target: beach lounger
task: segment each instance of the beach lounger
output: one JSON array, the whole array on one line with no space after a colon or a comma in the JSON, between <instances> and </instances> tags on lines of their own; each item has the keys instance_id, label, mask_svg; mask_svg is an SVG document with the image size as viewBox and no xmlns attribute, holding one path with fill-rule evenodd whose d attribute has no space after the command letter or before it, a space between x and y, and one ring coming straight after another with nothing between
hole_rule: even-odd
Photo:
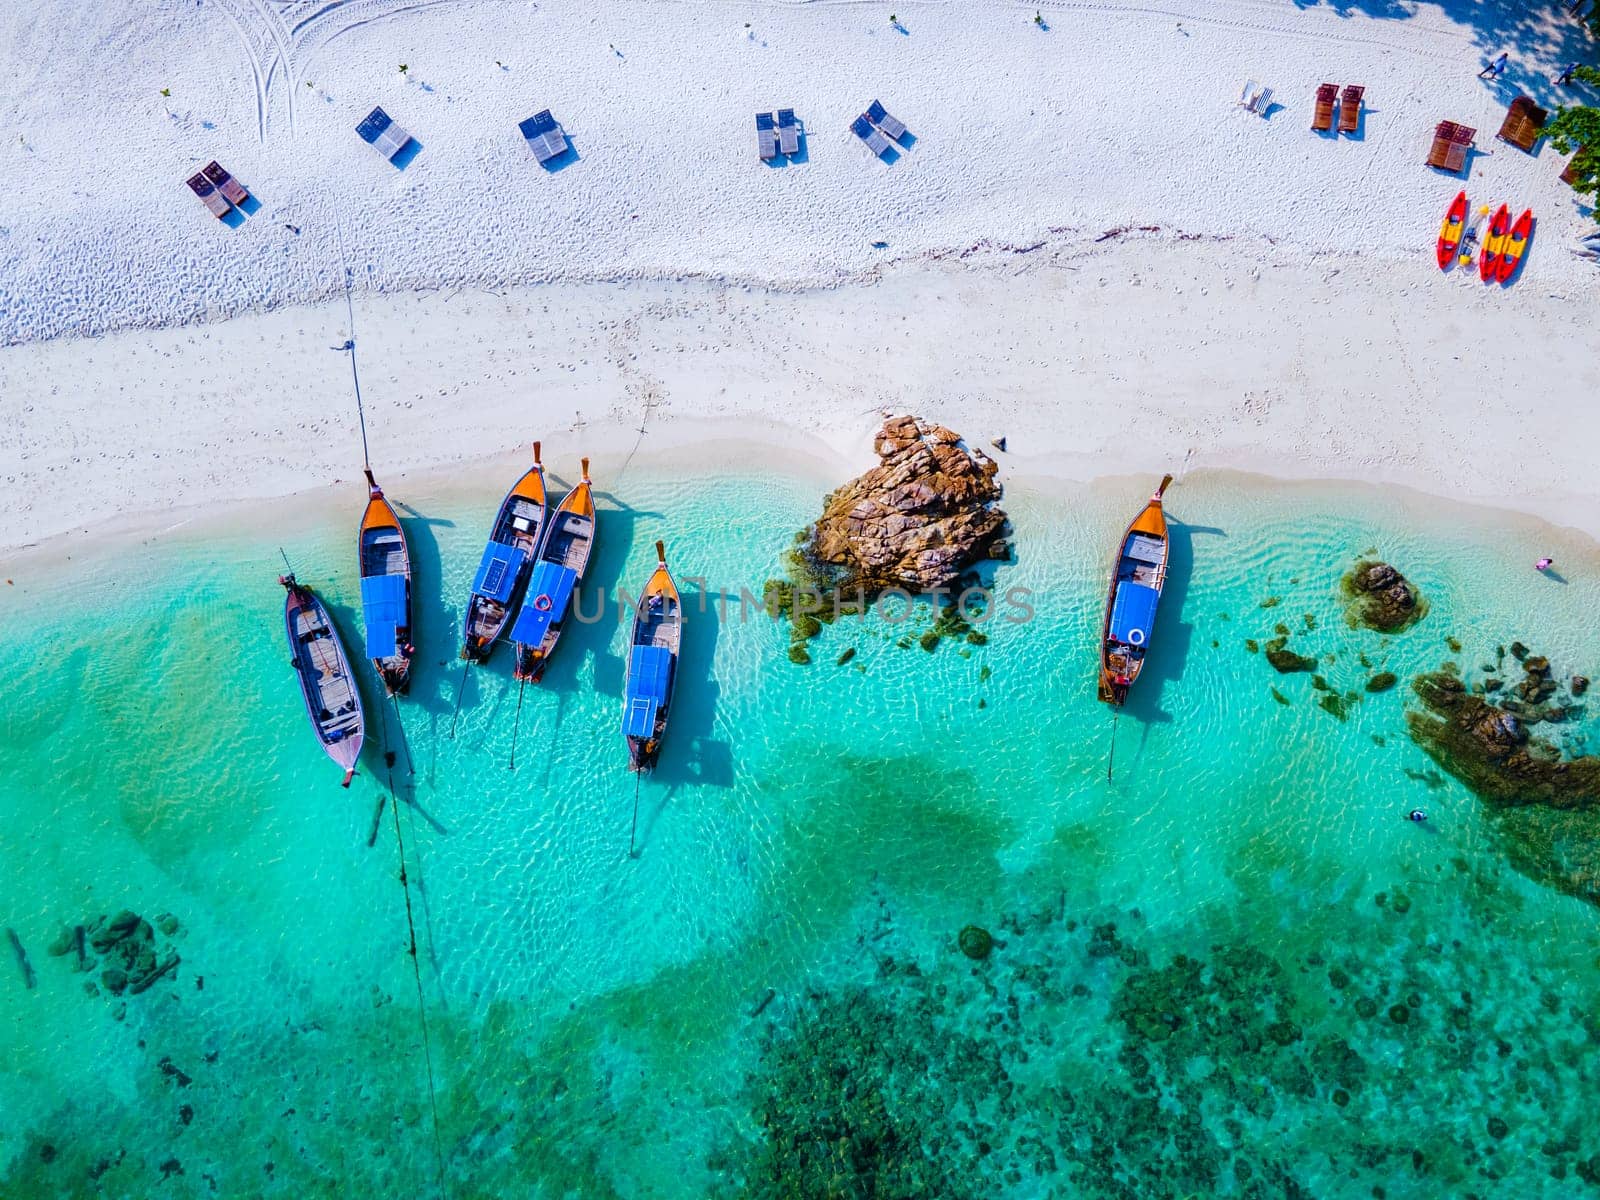
<instances>
[{"instance_id":1,"label":"beach lounger","mask_svg":"<svg viewBox=\"0 0 1600 1200\"><path fill-rule=\"evenodd\" d=\"M384 157L391 160L412 140L410 134L396 123L381 107L375 107L356 128L358 135Z\"/></svg>"},{"instance_id":2,"label":"beach lounger","mask_svg":"<svg viewBox=\"0 0 1600 1200\"><path fill-rule=\"evenodd\" d=\"M890 138L897 140L901 139L906 133L906 126L900 121L888 113L880 101L875 99L871 104L865 114L871 123L875 125Z\"/></svg>"},{"instance_id":3,"label":"beach lounger","mask_svg":"<svg viewBox=\"0 0 1600 1200\"><path fill-rule=\"evenodd\" d=\"M548 108L519 123L519 129L539 162L545 164L565 152L569 146L561 127Z\"/></svg>"},{"instance_id":4,"label":"beach lounger","mask_svg":"<svg viewBox=\"0 0 1600 1200\"><path fill-rule=\"evenodd\" d=\"M1347 85L1341 94L1338 133L1355 133L1359 126L1363 102L1364 87L1357 85Z\"/></svg>"},{"instance_id":5,"label":"beach lounger","mask_svg":"<svg viewBox=\"0 0 1600 1200\"><path fill-rule=\"evenodd\" d=\"M1315 101L1314 116L1311 129L1317 132L1327 132L1332 128L1338 89L1337 84L1325 83L1317 88Z\"/></svg>"},{"instance_id":6,"label":"beach lounger","mask_svg":"<svg viewBox=\"0 0 1600 1200\"><path fill-rule=\"evenodd\" d=\"M1460 173L1465 164L1467 151L1475 138L1475 129L1444 120L1438 124L1426 161L1426 165L1452 173Z\"/></svg>"},{"instance_id":7,"label":"beach lounger","mask_svg":"<svg viewBox=\"0 0 1600 1200\"><path fill-rule=\"evenodd\" d=\"M882 131L875 127L865 113L856 118L850 127L852 132L865 143L868 149L881 158L891 150L889 141Z\"/></svg>"},{"instance_id":8,"label":"beach lounger","mask_svg":"<svg viewBox=\"0 0 1600 1200\"><path fill-rule=\"evenodd\" d=\"M1274 90L1250 78L1243 87L1237 104L1250 112L1265 116L1270 105Z\"/></svg>"},{"instance_id":9,"label":"beach lounger","mask_svg":"<svg viewBox=\"0 0 1600 1200\"><path fill-rule=\"evenodd\" d=\"M793 109L779 109L777 113L777 122L780 147L780 152L786 155L798 154L799 148L799 126Z\"/></svg>"},{"instance_id":10,"label":"beach lounger","mask_svg":"<svg viewBox=\"0 0 1600 1200\"><path fill-rule=\"evenodd\" d=\"M187 185L215 217L222 219L230 211L231 205L227 198L217 191L213 183L201 172L186 180Z\"/></svg>"},{"instance_id":11,"label":"beach lounger","mask_svg":"<svg viewBox=\"0 0 1600 1200\"><path fill-rule=\"evenodd\" d=\"M249 192L240 184L223 168L215 160L201 170L205 176L228 201L235 205L241 205L249 199Z\"/></svg>"},{"instance_id":12,"label":"beach lounger","mask_svg":"<svg viewBox=\"0 0 1600 1200\"><path fill-rule=\"evenodd\" d=\"M1537 106L1531 98L1519 95L1511 103L1504 121L1498 132L1497 137L1522 150L1531 153L1539 138L1548 115L1546 110Z\"/></svg>"},{"instance_id":13,"label":"beach lounger","mask_svg":"<svg viewBox=\"0 0 1600 1200\"><path fill-rule=\"evenodd\" d=\"M769 161L778 155L778 136L771 113L758 113L755 118L757 132L758 154L762 161Z\"/></svg>"}]
</instances>

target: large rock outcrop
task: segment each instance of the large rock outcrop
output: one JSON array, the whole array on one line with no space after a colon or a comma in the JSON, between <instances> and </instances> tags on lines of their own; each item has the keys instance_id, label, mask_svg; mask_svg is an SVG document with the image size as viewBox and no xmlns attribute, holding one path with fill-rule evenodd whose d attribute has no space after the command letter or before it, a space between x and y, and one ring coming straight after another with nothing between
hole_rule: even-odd
<instances>
[{"instance_id":1,"label":"large rock outcrop","mask_svg":"<svg viewBox=\"0 0 1600 1200\"><path fill-rule=\"evenodd\" d=\"M1411 583L1392 565L1376 560L1362 560L1344 577L1343 588L1350 601L1349 615L1352 622L1383 632L1394 632L1419 620L1426 614L1427 606Z\"/></svg>"},{"instance_id":2,"label":"large rock outcrop","mask_svg":"<svg viewBox=\"0 0 1600 1200\"><path fill-rule=\"evenodd\" d=\"M1412 684L1426 711L1406 714L1411 737L1441 766L1466 784L1486 803L1500 830L1511 865L1537 881L1600 906L1600 756L1563 757L1554 745L1531 736L1522 718L1493 704L1466 686L1457 674L1444 670L1419 676Z\"/></svg>"},{"instance_id":3,"label":"large rock outcrop","mask_svg":"<svg viewBox=\"0 0 1600 1200\"><path fill-rule=\"evenodd\" d=\"M881 463L830 495L803 554L834 589L865 589L868 600L892 587L919 594L955 587L964 572L979 560L1006 557L1005 513L995 506L1001 495L995 462L981 451L962 445L962 438L951 429L907 415L886 421L874 444Z\"/></svg>"}]
</instances>

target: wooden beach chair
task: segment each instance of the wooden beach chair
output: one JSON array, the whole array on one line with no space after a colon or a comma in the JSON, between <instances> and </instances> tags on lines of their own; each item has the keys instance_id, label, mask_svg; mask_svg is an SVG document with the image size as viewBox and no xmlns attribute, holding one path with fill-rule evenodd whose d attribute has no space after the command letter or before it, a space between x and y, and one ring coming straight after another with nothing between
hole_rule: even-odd
<instances>
[{"instance_id":1,"label":"wooden beach chair","mask_svg":"<svg viewBox=\"0 0 1600 1200\"><path fill-rule=\"evenodd\" d=\"M901 139L907 132L905 124L889 114L881 102L875 99L869 106L865 115L875 125L888 137L897 141Z\"/></svg>"},{"instance_id":2,"label":"wooden beach chair","mask_svg":"<svg viewBox=\"0 0 1600 1200\"><path fill-rule=\"evenodd\" d=\"M232 207L227 198L217 191L212 182L201 171L186 180L187 185L201 201L212 215L220 220L226 216Z\"/></svg>"},{"instance_id":3,"label":"wooden beach chair","mask_svg":"<svg viewBox=\"0 0 1600 1200\"><path fill-rule=\"evenodd\" d=\"M780 153L787 155L797 154L799 150L799 126L793 109L781 109L776 111Z\"/></svg>"},{"instance_id":4,"label":"wooden beach chair","mask_svg":"<svg viewBox=\"0 0 1600 1200\"><path fill-rule=\"evenodd\" d=\"M223 168L215 160L201 170L205 176L228 201L236 206L244 204L250 198L248 191Z\"/></svg>"},{"instance_id":5,"label":"wooden beach chair","mask_svg":"<svg viewBox=\"0 0 1600 1200\"><path fill-rule=\"evenodd\" d=\"M356 128L358 135L384 157L391 161L412 139L410 134L400 126L380 107L375 107Z\"/></svg>"},{"instance_id":6,"label":"wooden beach chair","mask_svg":"<svg viewBox=\"0 0 1600 1200\"><path fill-rule=\"evenodd\" d=\"M864 142L868 149L882 159L892 150L889 141L882 131L873 125L867 114L863 113L855 119L850 128L855 135Z\"/></svg>"},{"instance_id":7,"label":"wooden beach chair","mask_svg":"<svg viewBox=\"0 0 1600 1200\"><path fill-rule=\"evenodd\" d=\"M1449 121L1438 123L1425 165L1459 175L1465 164L1467 151L1475 138L1475 129Z\"/></svg>"},{"instance_id":8,"label":"wooden beach chair","mask_svg":"<svg viewBox=\"0 0 1600 1200\"><path fill-rule=\"evenodd\" d=\"M1548 112L1526 96L1520 95L1511 102L1506 116L1498 132L1497 137L1526 152L1532 152L1541 134L1542 129L1548 117Z\"/></svg>"},{"instance_id":9,"label":"wooden beach chair","mask_svg":"<svg viewBox=\"0 0 1600 1200\"><path fill-rule=\"evenodd\" d=\"M1239 98L1236 102L1237 106L1243 107L1250 111L1254 111L1256 99L1262 87L1257 80L1247 79L1242 88Z\"/></svg>"},{"instance_id":10,"label":"wooden beach chair","mask_svg":"<svg viewBox=\"0 0 1600 1200\"><path fill-rule=\"evenodd\" d=\"M778 134L774 124L773 117L770 112L757 113L755 118L757 133L758 155L762 161L769 161L776 157L778 152Z\"/></svg>"},{"instance_id":11,"label":"wooden beach chair","mask_svg":"<svg viewBox=\"0 0 1600 1200\"><path fill-rule=\"evenodd\" d=\"M568 149L568 143L560 125L553 116L551 110L546 109L519 123L519 129L539 163L543 165L558 157Z\"/></svg>"},{"instance_id":12,"label":"wooden beach chair","mask_svg":"<svg viewBox=\"0 0 1600 1200\"><path fill-rule=\"evenodd\" d=\"M1560 182L1572 185L1577 182L1577 161L1583 153L1583 146L1578 145L1559 177Z\"/></svg>"},{"instance_id":13,"label":"wooden beach chair","mask_svg":"<svg viewBox=\"0 0 1600 1200\"><path fill-rule=\"evenodd\" d=\"M1348 85L1343 90L1340 101L1338 132L1342 134L1354 133L1358 130L1363 104L1364 86L1356 85Z\"/></svg>"},{"instance_id":14,"label":"wooden beach chair","mask_svg":"<svg viewBox=\"0 0 1600 1200\"><path fill-rule=\"evenodd\" d=\"M1338 92L1338 85L1329 83L1320 84L1316 91L1314 114L1311 129L1316 132L1328 132L1332 128Z\"/></svg>"}]
</instances>

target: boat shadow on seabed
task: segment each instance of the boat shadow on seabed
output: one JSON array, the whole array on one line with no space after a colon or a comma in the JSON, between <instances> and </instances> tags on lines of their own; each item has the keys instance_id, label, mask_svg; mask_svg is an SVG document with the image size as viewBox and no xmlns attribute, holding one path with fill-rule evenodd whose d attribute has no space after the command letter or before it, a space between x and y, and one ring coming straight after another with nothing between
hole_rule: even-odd
<instances>
[{"instance_id":1,"label":"boat shadow on seabed","mask_svg":"<svg viewBox=\"0 0 1600 1200\"><path fill-rule=\"evenodd\" d=\"M1137 684L1130 692L1125 711L1141 723L1140 749L1151 725L1174 722L1175 714L1162 706L1167 685L1177 683L1181 678L1189 655L1195 627L1186 610L1186 601L1193 570L1195 535L1226 537L1226 531L1216 527L1194 526L1169 518L1168 533L1170 556L1151 650Z\"/></svg>"}]
</instances>

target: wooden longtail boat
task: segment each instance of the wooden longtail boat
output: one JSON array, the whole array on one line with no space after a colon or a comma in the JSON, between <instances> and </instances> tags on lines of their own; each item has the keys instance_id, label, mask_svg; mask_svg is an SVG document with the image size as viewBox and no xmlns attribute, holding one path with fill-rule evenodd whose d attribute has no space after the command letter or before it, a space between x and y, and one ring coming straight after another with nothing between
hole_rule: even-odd
<instances>
[{"instance_id":1,"label":"wooden longtail boat","mask_svg":"<svg viewBox=\"0 0 1600 1200\"><path fill-rule=\"evenodd\" d=\"M364 715L357 684L344 648L321 600L290 573L278 580L286 588L285 627L308 716L322 746L333 761L345 770L342 786L350 786L364 738Z\"/></svg>"},{"instance_id":2,"label":"wooden longtail boat","mask_svg":"<svg viewBox=\"0 0 1600 1200\"><path fill-rule=\"evenodd\" d=\"M542 540L547 512L547 495L538 441L533 444L534 463L509 490L502 502L473 584L463 624L463 658L476 662L487 661L495 643L507 626Z\"/></svg>"},{"instance_id":3,"label":"wooden longtail boat","mask_svg":"<svg viewBox=\"0 0 1600 1200\"><path fill-rule=\"evenodd\" d=\"M1119 544L1111 579L1102 630L1100 654L1099 699L1120 707L1141 672L1167 571L1170 546L1162 496L1173 477L1166 475L1144 508L1129 525Z\"/></svg>"},{"instance_id":4,"label":"wooden longtail boat","mask_svg":"<svg viewBox=\"0 0 1600 1200\"><path fill-rule=\"evenodd\" d=\"M652 769L657 761L668 718L681 641L682 611L678 591L666 565L663 544L657 541L658 564L638 601L627 666L623 727L629 750L630 770L643 773Z\"/></svg>"},{"instance_id":5,"label":"wooden longtail boat","mask_svg":"<svg viewBox=\"0 0 1600 1200\"><path fill-rule=\"evenodd\" d=\"M510 633L515 646L515 678L538 683L558 642L575 587L580 585L595 543L596 521L588 459L583 458L581 481L570 491L550 517L541 550L533 566L526 594Z\"/></svg>"},{"instance_id":6,"label":"wooden longtail boat","mask_svg":"<svg viewBox=\"0 0 1600 1200\"><path fill-rule=\"evenodd\" d=\"M359 527L358 546L366 651L390 696L403 694L409 687L412 658L416 649L411 640L411 566L408 546L398 515L374 480L370 467L365 472L369 487L369 499Z\"/></svg>"}]
</instances>

